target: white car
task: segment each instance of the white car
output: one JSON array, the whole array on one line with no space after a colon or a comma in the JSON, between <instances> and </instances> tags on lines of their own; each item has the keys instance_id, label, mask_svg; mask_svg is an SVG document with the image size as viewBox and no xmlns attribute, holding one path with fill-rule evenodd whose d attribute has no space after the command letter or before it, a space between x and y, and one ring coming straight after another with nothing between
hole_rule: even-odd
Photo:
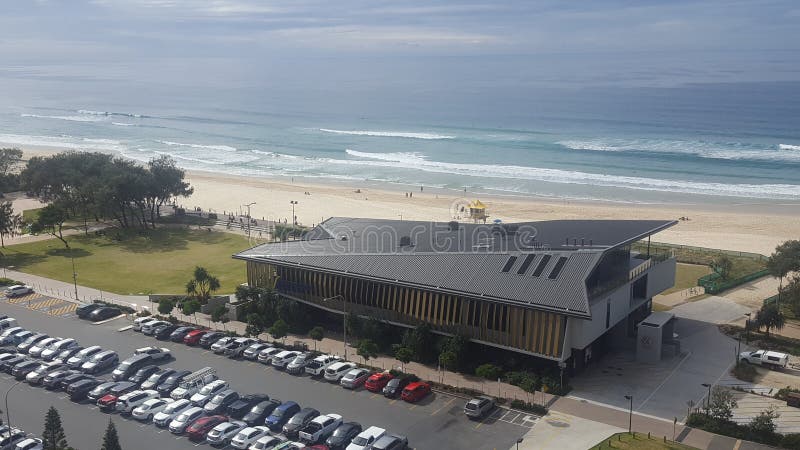
<instances>
[{"instance_id":1,"label":"white car","mask_svg":"<svg viewBox=\"0 0 800 450\"><path fill-rule=\"evenodd\" d=\"M34 292L30 286L24 285L12 285L7 288L4 292L5 296L9 298L16 297L32 293Z\"/></svg>"},{"instance_id":2,"label":"white car","mask_svg":"<svg viewBox=\"0 0 800 450\"><path fill-rule=\"evenodd\" d=\"M260 352L265 349L270 347L270 345L266 343L262 342L256 342L248 347L243 351L242 355L245 359L252 360L256 360Z\"/></svg>"},{"instance_id":3,"label":"white car","mask_svg":"<svg viewBox=\"0 0 800 450\"><path fill-rule=\"evenodd\" d=\"M102 348L99 346L92 346L84 349L80 351L71 357L66 361L67 365L71 368L80 368L82 364L90 360L94 356L102 351Z\"/></svg>"},{"instance_id":4,"label":"white car","mask_svg":"<svg viewBox=\"0 0 800 450\"><path fill-rule=\"evenodd\" d=\"M215 342L210 348L211 351L217 354L223 353L226 346L232 342L236 338L232 337L223 337Z\"/></svg>"},{"instance_id":5,"label":"white car","mask_svg":"<svg viewBox=\"0 0 800 450\"><path fill-rule=\"evenodd\" d=\"M157 426L164 428L178 415L192 407L191 402L187 399L180 399L182 400L173 401L162 410L153 416L153 423Z\"/></svg>"},{"instance_id":6,"label":"white car","mask_svg":"<svg viewBox=\"0 0 800 450\"><path fill-rule=\"evenodd\" d=\"M257 340L250 338L236 338L224 348L223 352L225 356L232 358L236 358L241 356L246 349Z\"/></svg>"},{"instance_id":7,"label":"white car","mask_svg":"<svg viewBox=\"0 0 800 450\"><path fill-rule=\"evenodd\" d=\"M26 380L29 384L33 385L40 384L46 375L52 372L59 370L67 369L66 365L60 363L50 362L41 365L32 372L27 373Z\"/></svg>"},{"instance_id":8,"label":"white car","mask_svg":"<svg viewBox=\"0 0 800 450\"><path fill-rule=\"evenodd\" d=\"M29 438L23 440L19 442L15 445L14 450L43 450L43 443L42 439L36 438Z\"/></svg>"},{"instance_id":9,"label":"white car","mask_svg":"<svg viewBox=\"0 0 800 450\"><path fill-rule=\"evenodd\" d=\"M299 353L293 360L286 364L285 369L287 373L296 374L304 372L305 367L312 361L311 353Z\"/></svg>"},{"instance_id":10,"label":"white car","mask_svg":"<svg viewBox=\"0 0 800 450\"><path fill-rule=\"evenodd\" d=\"M269 450L285 441L279 437L273 436L268 435L260 438L247 449L250 450Z\"/></svg>"},{"instance_id":11,"label":"white car","mask_svg":"<svg viewBox=\"0 0 800 450\"><path fill-rule=\"evenodd\" d=\"M0 345L6 345L6 342L11 342L13 336L26 331L24 328L17 326L6 328L0 336Z\"/></svg>"},{"instance_id":12,"label":"white car","mask_svg":"<svg viewBox=\"0 0 800 450\"><path fill-rule=\"evenodd\" d=\"M41 353L41 358L48 361L54 359L61 351L69 349L78 346L78 342L74 339L68 338L49 344Z\"/></svg>"},{"instance_id":13,"label":"white car","mask_svg":"<svg viewBox=\"0 0 800 450\"><path fill-rule=\"evenodd\" d=\"M346 373L355 368L356 368L356 364L351 362L346 362L337 362L331 365L325 370L324 375L325 380L332 382L338 382Z\"/></svg>"},{"instance_id":14,"label":"white car","mask_svg":"<svg viewBox=\"0 0 800 450\"><path fill-rule=\"evenodd\" d=\"M132 414L131 412L132 417L140 421L149 422L153 419L155 415L161 412L172 403L172 399L157 398L153 398L144 402L140 405L133 409Z\"/></svg>"},{"instance_id":15,"label":"white car","mask_svg":"<svg viewBox=\"0 0 800 450\"><path fill-rule=\"evenodd\" d=\"M199 407L190 407L176 416L169 424L169 430L174 434L182 434L189 425L194 421L206 415L205 411Z\"/></svg>"},{"instance_id":16,"label":"white car","mask_svg":"<svg viewBox=\"0 0 800 450\"><path fill-rule=\"evenodd\" d=\"M371 445L381 437L386 434L386 430L375 426L371 426L363 431L354 438L345 450L364 450L369 449Z\"/></svg>"},{"instance_id":17,"label":"white car","mask_svg":"<svg viewBox=\"0 0 800 450\"><path fill-rule=\"evenodd\" d=\"M215 395L228 388L229 385L225 380L217 379L208 384L204 385L198 392L191 396L190 400L194 406L203 406Z\"/></svg>"},{"instance_id":18,"label":"white car","mask_svg":"<svg viewBox=\"0 0 800 450\"><path fill-rule=\"evenodd\" d=\"M41 356L42 352L49 346L61 340L61 338L56 338L48 337L50 338L43 339L31 347L28 352L29 355L37 358Z\"/></svg>"},{"instance_id":19,"label":"white car","mask_svg":"<svg viewBox=\"0 0 800 450\"><path fill-rule=\"evenodd\" d=\"M283 368L296 357L302 352L296 351L282 351L272 357L271 362L271 366L278 368Z\"/></svg>"},{"instance_id":20,"label":"white car","mask_svg":"<svg viewBox=\"0 0 800 450\"><path fill-rule=\"evenodd\" d=\"M171 323L166 321L160 320L157 320L148 322L142 324L140 331L145 335L151 335L154 333L155 329L163 325L170 325Z\"/></svg>"},{"instance_id":21,"label":"white car","mask_svg":"<svg viewBox=\"0 0 800 450\"><path fill-rule=\"evenodd\" d=\"M311 421L308 425L299 432L299 437L301 441L310 444L315 444L319 442L324 442L326 438L330 436L343 422L342 416L337 414L327 414L318 416Z\"/></svg>"},{"instance_id":22,"label":"white car","mask_svg":"<svg viewBox=\"0 0 800 450\"><path fill-rule=\"evenodd\" d=\"M305 370L306 373L312 376L316 376L323 375L325 370L333 364L337 362L341 361L339 357L332 355L321 355L314 358L311 362L306 365Z\"/></svg>"},{"instance_id":23,"label":"white car","mask_svg":"<svg viewBox=\"0 0 800 450\"><path fill-rule=\"evenodd\" d=\"M350 369L340 380L340 385L345 388L351 389L355 389L364 384L365 380L370 376L370 372L368 370L361 368Z\"/></svg>"},{"instance_id":24,"label":"white car","mask_svg":"<svg viewBox=\"0 0 800 450\"><path fill-rule=\"evenodd\" d=\"M229 422L224 422L217 425L206 435L206 440L210 445L222 447L226 445L242 430L247 427L246 423L239 421L227 421Z\"/></svg>"},{"instance_id":25,"label":"white car","mask_svg":"<svg viewBox=\"0 0 800 450\"><path fill-rule=\"evenodd\" d=\"M144 347L135 350L134 355L142 355L144 354L149 355L151 361L155 362L160 361L164 361L168 360L172 357L171 352L168 348L148 347Z\"/></svg>"},{"instance_id":26,"label":"white car","mask_svg":"<svg viewBox=\"0 0 800 450\"><path fill-rule=\"evenodd\" d=\"M270 347L262 350L258 355L258 361L265 364L270 364L272 357L283 350L279 348L275 347Z\"/></svg>"},{"instance_id":27,"label":"white car","mask_svg":"<svg viewBox=\"0 0 800 450\"><path fill-rule=\"evenodd\" d=\"M264 426L257 426L255 427L248 427L243 429L231 439L230 444L234 448L242 450L246 450L258 440L265 436L269 436L269 429Z\"/></svg>"},{"instance_id":28,"label":"white car","mask_svg":"<svg viewBox=\"0 0 800 450\"><path fill-rule=\"evenodd\" d=\"M115 406L116 411L122 414L128 414L148 400L160 398L158 392L153 390L144 391L136 390L119 397Z\"/></svg>"},{"instance_id":29,"label":"white car","mask_svg":"<svg viewBox=\"0 0 800 450\"><path fill-rule=\"evenodd\" d=\"M133 330L136 331L141 331L142 327L147 324L153 322L158 321L158 319L148 316L146 317L141 317L134 319L133 324Z\"/></svg>"}]
</instances>

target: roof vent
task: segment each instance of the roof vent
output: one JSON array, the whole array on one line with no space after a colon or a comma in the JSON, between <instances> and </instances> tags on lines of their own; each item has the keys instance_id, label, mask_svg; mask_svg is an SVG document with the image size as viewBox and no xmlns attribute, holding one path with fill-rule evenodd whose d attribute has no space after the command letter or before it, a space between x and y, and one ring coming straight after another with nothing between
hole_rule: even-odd
<instances>
[{"instance_id":1,"label":"roof vent","mask_svg":"<svg viewBox=\"0 0 800 450\"><path fill-rule=\"evenodd\" d=\"M402 236L400 239L399 244L401 247L405 247L410 246L412 245L410 236Z\"/></svg>"},{"instance_id":2,"label":"roof vent","mask_svg":"<svg viewBox=\"0 0 800 450\"><path fill-rule=\"evenodd\" d=\"M347 241L348 239L347 235L341 235L339 238L340 241Z\"/></svg>"}]
</instances>

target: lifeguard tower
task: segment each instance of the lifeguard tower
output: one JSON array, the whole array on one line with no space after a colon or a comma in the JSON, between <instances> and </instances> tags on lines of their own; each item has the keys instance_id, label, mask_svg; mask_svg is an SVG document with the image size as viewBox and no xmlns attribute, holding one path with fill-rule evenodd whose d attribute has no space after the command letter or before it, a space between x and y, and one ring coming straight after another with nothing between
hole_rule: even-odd
<instances>
[{"instance_id":1,"label":"lifeguard tower","mask_svg":"<svg viewBox=\"0 0 800 450\"><path fill-rule=\"evenodd\" d=\"M469 215L471 219L475 222L483 221L484 224L488 216L486 213L486 205L481 202L481 201L476 199L468 204L469 211Z\"/></svg>"}]
</instances>

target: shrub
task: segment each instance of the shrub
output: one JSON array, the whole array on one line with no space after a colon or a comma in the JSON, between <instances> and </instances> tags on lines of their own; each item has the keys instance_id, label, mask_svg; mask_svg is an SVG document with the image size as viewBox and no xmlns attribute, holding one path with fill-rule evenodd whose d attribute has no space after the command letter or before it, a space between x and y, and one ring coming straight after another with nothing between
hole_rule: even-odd
<instances>
[{"instance_id":1,"label":"shrub","mask_svg":"<svg viewBox=\"0 0 800 450\"><path fill-rule=\"evenodd\" d=\"M800 389L794 388L787 386L787 387L779 389L775 395L775 398L786 401L789 393L800 393Z\"/></svg>"},{"instance_id":2,"label":"shrub","mask_svg":"<svg viewBox=\"0 0 800 450\"><path fill-rule=\"evenodd\" d=\"M511 408L526 411L532 412L539 415L543 415L547 414L548 410L547 408L541 405L530 403L525 402L521 400L515 399L510 404Z\"/></svg>"},{"instance_id":3,"label":"shrub","mask_svg":"<svg viewBox=\"0 0 800 450\"><path fill-rule=\"evenodd\" d=\"M11 279L10 278L0 277L0 286L10 286L14 285L25 284L23 282Z\"/></svg>"},{"instance_id":4,"label":"shrub","mask_svg":"<svg viewBox=\"0 0 800 450\"><path fill-rule=\"evenodd\" d=\"M484 364L477 367L475 371L475 374L480 377L490 380L497 380L502 374L502 369L494 364Z\"/></svg>"},{"instance_id":5,"label":"shrub","mask_svg":"<svg viewBox=\"0 0 800 450\"><path fill-rule=\"evenodd\" d=\"M789 434L785 434L781 440L780 446L784 448L791 449L800 449L800 433L793 433Z\"/></svg>"}]
</instances>

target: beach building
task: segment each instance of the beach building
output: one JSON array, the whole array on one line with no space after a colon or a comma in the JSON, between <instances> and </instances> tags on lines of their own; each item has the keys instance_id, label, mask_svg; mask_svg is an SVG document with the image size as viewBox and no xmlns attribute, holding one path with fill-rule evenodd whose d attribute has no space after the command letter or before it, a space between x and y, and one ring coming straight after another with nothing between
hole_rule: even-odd
<instances>
[{"instance_id":1,"label":"beach building","mask_svg":"<svg viewBox=\"0 0 800 450\"><path fill-rule=\"evenodd\" d=\"M473 341L558 362L561 367L577 372L617 339L634 338L637 324L651 313L652 297L674 285L676 264L673 255L649 253L650 236L674 225L675 221L643 220L563 220L506 224L443 223L332 217L309 231L303 240L263 244L233 256L246 262L249 285L272 287L282 296L336 313L354 313L409 328L427 322L436 333L465 335Z\"/></svg>"}]
</instances>

